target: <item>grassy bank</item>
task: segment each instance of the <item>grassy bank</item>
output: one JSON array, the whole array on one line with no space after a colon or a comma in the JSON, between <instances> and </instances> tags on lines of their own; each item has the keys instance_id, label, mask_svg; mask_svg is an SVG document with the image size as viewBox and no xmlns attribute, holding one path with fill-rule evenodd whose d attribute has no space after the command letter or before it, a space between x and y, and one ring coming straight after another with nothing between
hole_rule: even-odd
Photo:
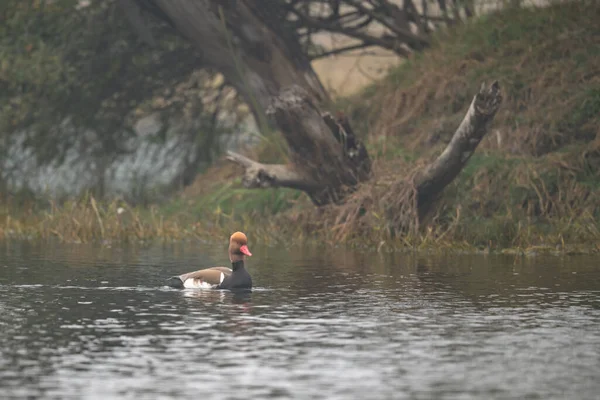
<instances>
[{"instance_id":1,"label":"grassy bank","mask_svg":"<svg viewBox=\"0 0 600 400\"><path fill-rule=\"evenodd\" d=\"M226 234L234 230L246 230L255 240L292 242L306 240L338 242L382 248L398 247L473 250L575 252L600 251L600 79L600 33L597 28L600 11L598 2L579 2L542 9L506 10L439 34L431 50L418 55L355 97L339 100L339 107L351 116L356 131L365 133L369 151L374 160L374 179L360 188L344 206L315 209L303 194L289 190L246 190L240 186L239 169L220 161L168 204L138 210L121 203L97 204L90 196L62 205L32 203L25 206L16 199L4 199L0 214L0 236L57 237L67 241L177 239ZM398 189L398 182L439 154L455 130L482 81L500 80L505 99L490 131L463 172L444 193L431 217L417 229L399 233L393 223ZM261 161L281 161L284 153L277 138L272 138L253 151Z\"/></svg>"}]
</instances>

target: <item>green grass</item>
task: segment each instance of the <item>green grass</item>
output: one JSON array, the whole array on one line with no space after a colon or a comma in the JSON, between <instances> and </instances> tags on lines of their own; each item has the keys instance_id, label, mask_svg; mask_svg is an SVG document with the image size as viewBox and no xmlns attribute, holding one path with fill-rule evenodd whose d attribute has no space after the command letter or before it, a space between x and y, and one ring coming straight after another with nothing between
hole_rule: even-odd
<instances>
[{"instance_id":1,"label":"green grass","mask_svg":"<svg viewBox=\"0 0 600 400\"><path fill-rule=\"evenodd\" d=\"M241 187L240 180L235 180L224 184L212 192L196 200L176 200L170 204L166 205L163 209L166 215L172 214L185 207L187 212L198 217L208 213L222 214L235 219L236 214L240 217L245 215L254 216L265 216L271 214L275 214L286 211L292 207L294 202L301 196L301 192L289 189L274 189L270 190L254 189L249 190Z\"/></svg>"}]
</instances>

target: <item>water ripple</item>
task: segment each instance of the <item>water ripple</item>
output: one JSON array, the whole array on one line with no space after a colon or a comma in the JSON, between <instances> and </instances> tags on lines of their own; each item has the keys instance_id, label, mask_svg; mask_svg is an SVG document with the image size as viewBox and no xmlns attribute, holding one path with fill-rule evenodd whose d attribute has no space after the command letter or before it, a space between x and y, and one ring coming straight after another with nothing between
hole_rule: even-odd
<instances>
[{"instance_id":1,"label":"water ripple","mask_svg":"<svg viewBox=\"0 0 600 400\"><path fill-rule=\"evenodd\" d=\"M4 398L175 398L200 397L204 399L271 398L327 399L534 398L595 398L600 391L600 329L600 273L594 261L559 265L544 262L514 274L514 265L495 264L487 258L427 259L421 265L410 260L368 260L360 254L330 260L320 253L262 257L262 266L252 266L253 277L260 286L247 295L220 291L175 290L163 286L163 279L185 268L177 265L172 249L139 256L152 261L147 264L129 261L125 266L104 256L102 263L73 264L54 247L51 271L43 255L11 254L0 256L4 268L0 280L0 379ZM87 258L78 254L76 263ZM159 267L169 261L173 267Z\"/></svg>"}]
</instances>

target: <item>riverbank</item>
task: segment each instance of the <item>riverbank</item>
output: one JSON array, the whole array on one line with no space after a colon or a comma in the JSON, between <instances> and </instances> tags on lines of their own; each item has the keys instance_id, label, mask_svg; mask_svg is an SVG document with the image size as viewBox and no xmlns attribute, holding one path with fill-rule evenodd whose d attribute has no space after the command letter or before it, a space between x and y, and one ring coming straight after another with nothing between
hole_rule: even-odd
<instances>
[{"instance_id":1,"label":"riverbank","mask_svg":"<svg viewBox=\"0 0 600 400\"><path fill-rule=\"evenodd\" d=\"M257 241L290 244L307 240L379 248L455 249L460 251L557 252L600 252L600 81L600 36L596 27L600 6L595 2L578 2L541 9L505 10L439 34L432 48L391 71L387 77L356 95L339 101L338 107L351 117L355 131L363 133L373 161L374 178L359 189L344 206L316 209L302 193L289 190L246 190L240 186L240 169L221 160L168 203L149 207L132 207L120 202L98 204L90 195L61 205L13 198L3 199L0 215L0 237L57 238L66 241L138 241L220 237L234 230L245 230ZM415 230L396 232L389 206L397 195L395 183L427 163L444 148L482 82L499 79L505 98L490 131L463 172L444 193L431 217ZM263 162L283 161L284 153L279 137L268 138L251 153Z\"/></svg>"}]
</instances>

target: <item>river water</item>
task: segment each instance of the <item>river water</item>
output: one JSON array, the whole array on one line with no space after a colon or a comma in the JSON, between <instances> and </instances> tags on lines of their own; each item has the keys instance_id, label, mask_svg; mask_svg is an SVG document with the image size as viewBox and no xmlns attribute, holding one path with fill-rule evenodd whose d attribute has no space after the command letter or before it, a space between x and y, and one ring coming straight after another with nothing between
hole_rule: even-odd
<instances>
[{"instance_id":1,"label":"river water","mask_svg":"<svg viewBox=\"0 0 600 400\"><path fill-rule=\"evenodd\" d=\"M218 291L176 290L163 286L164 277L228 261L225 244L192 243L141 248L106 248L88 245L46 245L16 242L0 244L0 398L5 399L29 398L52 399L271 399L600 399L600 258L582 257L435 256L350 251L323 247L282 248L250 246L254 255L247 263L256 287L251 294L239 295Z\"/></svg>"}]
</instances>

